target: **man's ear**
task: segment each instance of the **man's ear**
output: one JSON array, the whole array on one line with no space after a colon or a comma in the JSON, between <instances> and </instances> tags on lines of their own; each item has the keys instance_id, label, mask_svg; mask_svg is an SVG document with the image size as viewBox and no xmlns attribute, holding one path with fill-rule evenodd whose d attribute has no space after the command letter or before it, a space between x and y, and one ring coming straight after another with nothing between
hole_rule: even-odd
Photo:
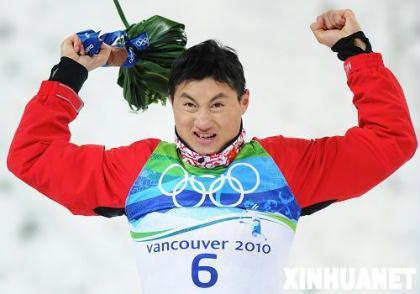
<instances>
[{"instance_id":1,"label":"man's ear","mask_svg":"<svg viewBox=\"0 0 420 294\"><path fill-rule=\"evenodd\" d=\"M242 114L244 114L246 111L248 107L249 103L250 94L248 89L245 89L245 90L241 97L240 98L239 102L242 110Z\"/></svg>"}]
</instances>

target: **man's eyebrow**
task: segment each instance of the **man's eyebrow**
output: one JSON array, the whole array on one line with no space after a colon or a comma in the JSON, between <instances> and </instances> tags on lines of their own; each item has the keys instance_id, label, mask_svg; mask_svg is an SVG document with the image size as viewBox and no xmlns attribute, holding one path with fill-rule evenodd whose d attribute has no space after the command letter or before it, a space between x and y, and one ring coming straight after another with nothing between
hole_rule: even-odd
<instances>
[{"instance_id":1,"label":"man's eyebrow","mask_svg":"<svg viewBox=\"0 0 420 294\"><path fill-rule=\"evenodd\" d=\"M184 92L179 96L182 98L186 98L191 100L196 103L196 100L188 94Z\"/></svg>"},{"instance_id":2,"label":"man's eyebrow","mask_svg":"<svg viewBox=\"0 0 420 294\"><path fill-rule=\"evenodd\" d=\"M220 93L211 98L210 102L212 102L217 99L220 98L226 98L228 97L225 93L221 92ZM193 97L188 94L184 92L180 95L180 97L189 99L196 103L198 102L193 98Z\"/></svg>"},{"instance_id":3,"label":"man's eyebrow","mask_svg":"<svg viewBox=\"0 0 420 294\"><path fill-rule=\"evenodd\" d=\"M210 102L212 102L217 99L220 98L226 98L228 97L225 93L221 92L215 96L212 98L211 98Z\"/></svg>"}]
</instances>

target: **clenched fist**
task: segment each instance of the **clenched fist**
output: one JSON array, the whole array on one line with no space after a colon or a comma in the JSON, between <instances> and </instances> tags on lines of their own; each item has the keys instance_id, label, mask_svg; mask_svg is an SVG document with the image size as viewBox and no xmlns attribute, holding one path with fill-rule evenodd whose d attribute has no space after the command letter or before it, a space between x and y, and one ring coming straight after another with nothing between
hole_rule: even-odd
<instances>
[{"instance_id":1,"label":"clenched fist","mask_svg":"<svg viewBox=\"0 0 420 294\"><path fill-rule=\"evenodd\" d=\"M99 53L93 56L86 55L84 50L83 45L79 37L75 33L64 40L61 45L61 55L68 57L72 59L85 67L89 71L99 67L107 63L109 57L111 52L111 46L104 43L101 45Z\"/></svg>"},{"instance_id":2,"label":"clenched fist","mask_svg":"<svg viewBox=\"0 0 420 294\"><path fill-rule=\"evenodd\" d=\"M351 10L348 9L344 10L332 10L328 11L317 17L316 21L312 23L310 27L315 36L319 43L323 44L331 48L337 41L344 37L346 37L361 30L360 26L354 14ZM365 50L367 46L360 39L356 39L355 45Z\"/></svg>"}]
</instances>

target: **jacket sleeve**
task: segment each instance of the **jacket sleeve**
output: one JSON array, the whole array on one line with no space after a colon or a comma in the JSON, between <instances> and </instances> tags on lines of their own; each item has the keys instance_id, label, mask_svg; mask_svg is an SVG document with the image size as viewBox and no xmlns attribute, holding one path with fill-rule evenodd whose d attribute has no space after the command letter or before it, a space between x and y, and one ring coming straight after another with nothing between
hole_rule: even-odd
<instances>
[{"instance_id":1,"label":"jacket sleeve","mask_svg":"<svg viewBox=\"0 0 420 294\"><path fill-rule=\"evenodd\" d=\"M413 156L417 147L417 142L406 101L402 89L394 76L383 64L381 55L377 52L350 57L344 64L349 86L354 95L353 102L358 112L358 125L347 130L344 136L327 137L310 140L278 136L261 139L257 139L273 158L284 175L301 208L307 208L310 213L336 201L340 201L359 196L373 187L389 176L403 164Z\"/></svg>"},{"instance_id":2,"label":"jacket sleeve","mask_svg":"<svg viewBox=\"0 0 420 294\"><path fill-rule=\"evenodd\" d=\"M159 142L156 138L138 141L128 146L105 150L105 146L95 145L85 145L79 146L69 142L71 135L68 125L74 120L84 104L76 93L66 85L53 81L43 81L38 93L32 98L26 106L10 147L7 160L8 169L19 178L45 195L69 209L73 214L114 216L122 214L128 192L138 174Z\"/></svg>"}]
</instances>

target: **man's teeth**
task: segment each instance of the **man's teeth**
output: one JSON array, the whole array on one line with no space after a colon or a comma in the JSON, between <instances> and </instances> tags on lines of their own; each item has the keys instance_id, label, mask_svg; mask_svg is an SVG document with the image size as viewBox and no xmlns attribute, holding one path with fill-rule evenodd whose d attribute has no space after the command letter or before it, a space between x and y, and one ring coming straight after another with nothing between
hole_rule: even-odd
<instances>
[{"instance_id":1,"label":"man's teeth","mask_svg":"<svg viewBox=\"0 0 420 294\"><path fill-rule=\"evenodd\" d=\"M198 137L206 139L212 138L216 136L216 134L201 134L195 133Z\"/></svg>"}]
</instances>

